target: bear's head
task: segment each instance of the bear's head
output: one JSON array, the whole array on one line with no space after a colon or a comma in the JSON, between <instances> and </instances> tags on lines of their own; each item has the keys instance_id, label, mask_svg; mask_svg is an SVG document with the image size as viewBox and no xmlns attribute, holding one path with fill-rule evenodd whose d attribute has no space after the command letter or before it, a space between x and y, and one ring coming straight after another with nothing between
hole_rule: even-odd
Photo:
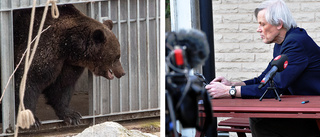
<instances>
[{"instance_id":1,"label":"bear's head","mask_svg":"<svg viewBox=\"0 0 320 137\"><path fill-rule=\"evenodd\" d=\"M67 36L72 41L68 41L70 42L73 48L69 49L71 53L69 57L69 61L74 65L88 68L93 73L98 76L102 76L106 78L112 80L115 75L118 79L126 74L120 62L120 45L118 40L112 31L113 24L111 20L104 21L103 24L99 22L91 20L93 21L89 23L84 23L86 27L82 30L77 30L78 34L81 33L81 37L80 35Z\"/></svg>"},{"instance_id":2,"label":"bear's head","mask_svg":"<svg viewBox=\"0 0 320 137\"><path fill-rule=\"evenodd\" d=\"M98 29L94 30L91 36L93 41L95 44L94 45L99 47L101 47L97 49L99 50L96 55L98 55L97 62L93 62L92 66L88 67L95 75L102 76L108 79L113 79L115 75L118 79L119 78L125 75L125 73L120 62L120 45L118 40L112 31L111 31L113 27L113 24L111 20L107 20L102 23L105 25L104 30L102 29Z\"/></svg>"}]
</instances>

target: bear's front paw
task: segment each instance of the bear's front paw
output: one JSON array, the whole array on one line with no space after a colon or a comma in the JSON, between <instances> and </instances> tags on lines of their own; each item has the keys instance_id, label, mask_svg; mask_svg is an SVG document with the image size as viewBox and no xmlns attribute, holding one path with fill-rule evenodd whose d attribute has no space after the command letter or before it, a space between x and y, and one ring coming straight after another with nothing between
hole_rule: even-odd
<instances>
[{"instance_id":1,"label":"bear's front paw","mask_svg":"<svg viewBox=\"0 0 320 137\"><path fill-rule=\"evenodd\" d=\"M39 129L41 125L41 121L36 117L35 116L35 120L34 127L37 129Z\"/></svg>"},{"instance_id":2,"label":"bear's front paw","mask_svg":"<svg viewBox=\"0 0 320 137\"><path fill-rule=\"evenodd\" d=\"M67 110L64 114L66 115L60 117L60 119L64 120L64 122L68 125L78 125L80 124L80 120L82 117L80 113L76 111L71 110Z\"/></svg>"},{"instance_id":3,"label":"bear's front paw","mask_svg":"<svg viewBox=\"0 0 320 137\"><path fill-rule=\"evenodd\" d=\"M34 129L39 130L41 125L42 125L40 120L35 116L34 115L35 122L32 126Z\"/></svg>"}]
</instances>

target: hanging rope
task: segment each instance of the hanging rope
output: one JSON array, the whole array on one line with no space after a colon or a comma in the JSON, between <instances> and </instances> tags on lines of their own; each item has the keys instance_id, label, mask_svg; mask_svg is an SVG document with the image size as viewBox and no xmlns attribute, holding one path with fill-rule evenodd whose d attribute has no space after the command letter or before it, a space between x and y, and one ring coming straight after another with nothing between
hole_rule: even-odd
<instances>
[{"instance_id":1,"label":"hanging rope","mask_svg":"<svg viewBox=\"0 0 320 137\"><path fill-rule=\"evenodd\" d=\"M33 1L33 6L31 15L31 19L29 31L28 42L27 49L27 53L25 63L24 73L21 81L19 93L20 104L19 105L17 120L15 133L15 137L17 137L19 128L20 126L23 130L25 128L29 129L31 125L33 125L35 121L32 113L28 108L26 111L24 104L24 95L27 77L28 71L30 67L37 48L40 38L42 30L44 24L48 9L48 5L51 3L52 4L52 8L51 13L53 18L57 18L59 16L59 12L57 7L56 4L56 0L48 0L45 7L42 18L40 26L36 37L37 37L34 45L32 51L31 56L30 53L31 41L33 29L34 19L35 12L36 0Z\"/></svg>"},{"instance_id":2,"label":"hanging rope","mask_svg":"<svg viewBox=\"0 0 320 137\"><path fill-rule=\"evenodd\" d=\"M22 62L24 58L26 53L27 53L28 49L26 49L22 55L22 56L19 62L13 72L10 76L2 93L2 95L0 99L0 105L2 102L2 100L5 94L6 90L9 85L9 84L15 73L19 67ZM49 26L41 32L41 34L51 27L51 25ZM37 37L35 37L31 42L31 44L35 41Z\"/></svg>"}]
</instances>

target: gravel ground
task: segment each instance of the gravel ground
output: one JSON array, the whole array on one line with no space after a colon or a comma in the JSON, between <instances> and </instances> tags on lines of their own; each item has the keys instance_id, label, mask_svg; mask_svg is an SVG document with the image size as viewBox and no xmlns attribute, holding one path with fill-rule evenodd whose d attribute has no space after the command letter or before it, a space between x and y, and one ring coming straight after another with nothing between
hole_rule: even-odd
<instances>
[{"instance_id":1,"label":"gravel ground","mask_svg":"<svg viewBox=\"0 0 320 137\"><path fill-rule=\"evenodd\" d=\"M150 133L146 133L142 132L139 130L129 130L118 123L114 122L103 122L105 123L98 124L90 127L86 129L82 132L78 134L75 136L73 137L87 137L91 136L96 137L105 137L106 135L109 137L157 137L157 136Z\"/></svg>"},{"instance_id":2,"label":"gravel ground","mask_svg":"<svg viewBox=\"0 0 320 137\"><path fill-rule=\"evenodd\" d=\"M105 132L106 128L104 128L109 126L107 125L112 125L126 132L127 135L132 135L128 137L143 137L142 133L140 132L146 133L145 137L160 137L160 118L148 118L150 119L145 119L126 121L119 122L103 123L106 125L98 124L93 128L95 126L87 127L78 127L66 129L59 129L45 132L41 132L24 134L19 134L19 137L73 137L78 135L81 137L83 136L78 134L83 133L84 137L88 137L93 135L97 136L101 133L106 134L111 135L111 131L110 132ZM116 132L116 130L112 130L114 131ZM115 136L113 137L117 137L119 136ZM127 136L123 136L121 137L125 137Z\"/></svg>"}]
</instances>

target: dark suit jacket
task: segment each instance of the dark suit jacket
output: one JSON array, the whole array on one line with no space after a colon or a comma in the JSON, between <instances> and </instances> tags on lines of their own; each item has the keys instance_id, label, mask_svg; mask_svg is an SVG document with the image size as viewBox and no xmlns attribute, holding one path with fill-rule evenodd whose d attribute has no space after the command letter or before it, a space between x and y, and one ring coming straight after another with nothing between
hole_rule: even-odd
<instances>
[{"instance_id":1,"label":"dark suit jacket","mask_svg":"<svg viewBox=\"0 0 320 137\"><path fill-rule=\"evenodd\" d=\"M282 44L275 44L274 47L273 58L281 54L286 54L288 57L288 65L286 69L281 72L277 72L273 79L275 83L278 93L284 93L286 92L293 95L320 95L320 48L312 39L303 28L291 28L286 34L286 36ZM261 89L257 89L260 82L264 77L268 73L272 66L270 64L272 61L272 59L268 66L262 73L260 76L250 80L244 81L247 86L241 86L241 94L243 98L260 97L269 86L269 83ZM269 91L264 97L275 97L274 91Z\"/></svg>"}]
</instances>

